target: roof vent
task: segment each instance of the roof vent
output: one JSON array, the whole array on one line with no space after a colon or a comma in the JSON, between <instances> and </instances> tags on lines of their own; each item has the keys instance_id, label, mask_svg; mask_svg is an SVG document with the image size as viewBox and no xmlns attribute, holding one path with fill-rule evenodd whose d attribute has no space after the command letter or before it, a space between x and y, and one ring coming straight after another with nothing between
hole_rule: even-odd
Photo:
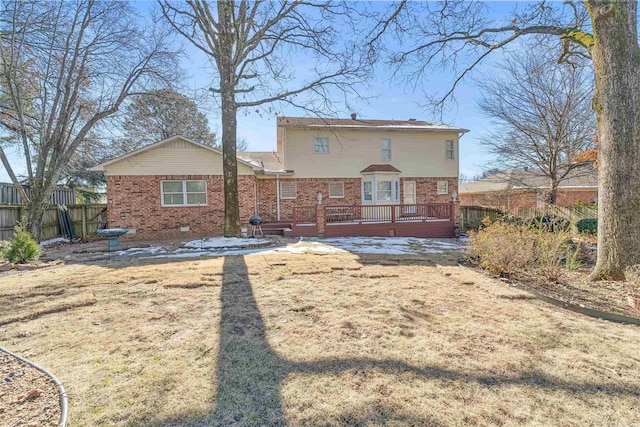
<instances>
[{"instance_id":1,"label":"roof vent","mask_svg":"<svg viewBox=\"0 0 640 427\"><path fill-rule=\"evenodd\" d=\"M356 120L357 115L355 114L357 113L351 113L351 118L352 120Z\"/></svg>"},{"instance_id":2,"label":"roof vent","mask_svg":"<svg viewBox=\"0 0 640 427\"><path fill-rule=\"evenodd\" d=\"M415 118L409 118L408 121L413 122L417 121L416 120Z\"/></svg>"}]
</instances>

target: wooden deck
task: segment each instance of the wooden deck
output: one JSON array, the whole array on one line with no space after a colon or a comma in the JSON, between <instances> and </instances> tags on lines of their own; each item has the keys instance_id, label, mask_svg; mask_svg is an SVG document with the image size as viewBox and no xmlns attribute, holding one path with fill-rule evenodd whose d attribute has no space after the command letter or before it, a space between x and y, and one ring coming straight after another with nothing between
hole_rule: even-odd
<instances>
[{"instance_id":1,"label":"wooden deck","mask_svg":"<svg viewBox=\"0 0 640 427\"><path fill-rule=\"evenodd\" d=\"M454 205L450 203L406 205L364 205L342 206L309 206L293 208L291 231L284 234L292 236L316 236L321 234L327 236L391 236L414 237L455 237Z\"/></svg>"}]
</instances>

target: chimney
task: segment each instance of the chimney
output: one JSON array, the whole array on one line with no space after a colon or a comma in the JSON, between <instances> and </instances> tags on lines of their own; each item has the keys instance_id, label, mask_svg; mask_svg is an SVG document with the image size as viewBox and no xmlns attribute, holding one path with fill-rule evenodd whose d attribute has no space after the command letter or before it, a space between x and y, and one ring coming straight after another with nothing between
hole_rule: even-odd
<instances>
[{"instance_id":1,"label":"chimney","mask_svg":"<svg viewBox=\"0 0 640 427\"><path fill-rule=\"evenodd\" d=\"M351 118L352 120L356 120L357 115L355 114L357 113L351 113Z\"/></svg>"}]
</instances>

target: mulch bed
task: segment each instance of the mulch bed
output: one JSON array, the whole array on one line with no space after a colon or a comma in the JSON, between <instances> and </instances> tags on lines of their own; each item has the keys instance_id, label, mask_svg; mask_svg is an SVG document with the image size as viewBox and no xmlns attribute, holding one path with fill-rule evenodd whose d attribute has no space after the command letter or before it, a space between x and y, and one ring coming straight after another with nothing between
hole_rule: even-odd
<instances>
[{"instance_id":1,"label":"mulch bed","mask_svg":"<svg viewBox=\"0 0 640 427\"><path fill-rule=\"evenodd\" d=\"M48 376L29 365L3 352L0 352L0 425L8 427L19 426L35 427L46 426L57 426L60 418L60 407L58 389Z\"/></svg>"}]
</instances>

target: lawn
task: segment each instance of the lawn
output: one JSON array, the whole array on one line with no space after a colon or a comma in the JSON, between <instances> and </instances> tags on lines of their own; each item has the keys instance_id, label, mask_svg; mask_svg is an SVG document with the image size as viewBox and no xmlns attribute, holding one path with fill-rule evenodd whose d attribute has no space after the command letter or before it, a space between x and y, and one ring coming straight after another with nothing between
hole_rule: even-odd
<instances>
[{"instance_id":1,"label":"lawn","mask_svg":"<svg viewBox=\"0 0 640 427\"><path fill-rule=\"evenodd\" d=\"M457 253L410 255L355 254L343 251L318 253L263 253L215 258L163 259L134 259L71 265L0 279L0 345L49 368L64 383L70 398L70 426L323 425L384 425L403 426L508 425L623 426L640 424L640 328L593 319L552 307L483 274L457 266Z\"/></svg>"}]
</instances>

